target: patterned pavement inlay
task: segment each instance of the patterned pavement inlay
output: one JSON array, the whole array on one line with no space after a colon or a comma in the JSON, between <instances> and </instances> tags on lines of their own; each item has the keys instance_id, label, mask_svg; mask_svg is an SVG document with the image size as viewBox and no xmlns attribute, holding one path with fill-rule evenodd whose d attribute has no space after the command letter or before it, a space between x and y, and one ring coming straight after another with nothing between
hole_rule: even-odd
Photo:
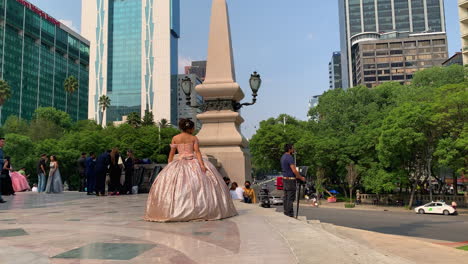
<instances>
[{"instance_id":1,"label":"patterned pavement inlay","mask_svg":"<svg viewBox=\"0 0 468 264\"><path fill-rule=\"evenodd\" d=\"M0 230L0 237L10 237L21 236L30 235L23 229L3 229L5 230Z\"/></svg>"},{"instance_id":2,"label":"patterned pavement inlay","mask_svg":"<svg viewBox=\"0 0 468 264\"><path fill-rule=\"evenodd\" d=\"M68 251L53 257L53 258L72 259L88 259L111 260L128 260L132 259L149 250L157 246L154 244L139 244L117 243L93 243L79 248Z\"/></svg>"}]
</instances>

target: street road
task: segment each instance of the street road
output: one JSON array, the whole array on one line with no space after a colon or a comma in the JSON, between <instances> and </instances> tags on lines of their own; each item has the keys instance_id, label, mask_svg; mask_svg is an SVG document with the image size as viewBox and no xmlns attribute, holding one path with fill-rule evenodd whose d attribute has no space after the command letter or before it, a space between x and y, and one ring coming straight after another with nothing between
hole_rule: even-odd
<instances>
[{"instance_id":1,"label":"street road","mask_svg":"<svg viewBox=\"0 0 468 264\"><path fill-rule=\"evenodd\" d=\"M437 215L430 215L426 214L422 215L410 212L370 211L351 209L343 209L317 208L301 206L299 215L306 216L308 220L320 220L321 222L333 224L341 226L389 234L424 238L457 242L468 241L468 215L449 216ZM282 206L278 206L277 210L282 212Z\"/></svg>"}]
</instances>

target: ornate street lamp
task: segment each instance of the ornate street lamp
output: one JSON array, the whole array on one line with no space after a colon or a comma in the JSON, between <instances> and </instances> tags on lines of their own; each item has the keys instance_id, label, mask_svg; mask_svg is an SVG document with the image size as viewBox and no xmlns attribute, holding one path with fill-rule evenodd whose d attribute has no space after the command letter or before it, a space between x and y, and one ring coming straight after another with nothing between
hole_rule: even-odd
<instances>
[{"instance_id":1,"label":"ornate street lamp","mask_svg":"<svg viewBox=\"0 0 468 264\"><path fill-rule=\"evenodd\" d=\"M207 100L201 105L191 105L191 95L193 87L193 84L191 80L188 76L182 79L182 84L181 82L182 89L186 96L186 104L191 107L194 108L202 109L202 111L206 111L216 109L214 110L219 110L230 109L236 111L240 110L242 107L247 106L253 105L256 103L259 89L262 81L260 75L255 71L251 76L249 81L250 87L252 91L252 96L253 98L251 103L239 103L232 100L224 100L220 99L212 100Z\"/></svg>"}]
</instances>

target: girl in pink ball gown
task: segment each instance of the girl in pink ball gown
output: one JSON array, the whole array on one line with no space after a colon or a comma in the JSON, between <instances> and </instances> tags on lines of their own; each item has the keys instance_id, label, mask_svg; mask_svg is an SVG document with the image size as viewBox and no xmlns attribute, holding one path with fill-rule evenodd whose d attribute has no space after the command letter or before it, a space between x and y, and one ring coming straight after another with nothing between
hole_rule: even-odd
<instances>
[{"instance_id":1,"label":"girl in pink ball gown","mask_svg":"<svg viewBox=\"0 0 468 264\"><path fill-rule=\"evenodd\" d=\"M168 161L169 163L159 174L152 185L147 202L145 220L157 222L178 222L212 220L218 220L238 215L228 189L223 179L215 167L207 159L202 157L199 149L198 138L192 135L194 131L194 123L188 119L182 119L179 123L179 127L183 132L173 137ZM179 154L175 157L176 150Z\"/></svg>"}]
</instances>

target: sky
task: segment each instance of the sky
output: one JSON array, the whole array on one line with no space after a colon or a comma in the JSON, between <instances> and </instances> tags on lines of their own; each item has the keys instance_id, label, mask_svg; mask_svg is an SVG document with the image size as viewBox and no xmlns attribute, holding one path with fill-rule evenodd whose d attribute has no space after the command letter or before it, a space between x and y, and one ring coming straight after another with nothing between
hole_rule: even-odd
<instances>
[{"instance_id":1,"label":"sky","mask_svg":"<svg viewBox=\"0 0 468 264\"><path fill-rule=\"evenodd\" d=\"M228 0L233 48L237 80L246 95L244 101L251 101L251 92L248 82L251 72L256 71L260 73L263 80L256 105L241 109L245 122L242 126L243 133L248 139L254 134L260 121L285 113L305 121L308 109L308 101L312 96L321 94L328 89L328 64L334 51L339 51L338 0ZM180 71L193 60L205 60L207 53L211 0L181 0L181 37L179 41L179 67ZM96 1L94 0L29 0L41 9L79 32L81 25L81 1ZM457 0L444 0L450 56L461 49Z\"/></svg>"}]
</instances>

